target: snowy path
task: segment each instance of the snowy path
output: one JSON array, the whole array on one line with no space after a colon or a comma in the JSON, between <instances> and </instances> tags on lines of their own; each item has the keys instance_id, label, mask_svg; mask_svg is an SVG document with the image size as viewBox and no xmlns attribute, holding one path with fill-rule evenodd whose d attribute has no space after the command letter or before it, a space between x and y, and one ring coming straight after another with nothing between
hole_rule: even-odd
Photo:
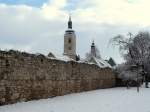
<instances>
[{"instance_id":1,"label":"snowy path","mask_svg":"<svg viewBox=\"0 0 150 112\"><path fill-rule=\"evenodd\" d=\"M150 112L150 88L146 89L147 88L141 88L139 93L136 92L136 88L132 88L128 90L125 88L114 88L112 89L104 89L93 91L75 94L68 95L64 96L56 97L57 98L46 99L35 101L26 102L14 104L13 105L3 106L0 107L0 112Z\"/></svg>"}]
</instances>

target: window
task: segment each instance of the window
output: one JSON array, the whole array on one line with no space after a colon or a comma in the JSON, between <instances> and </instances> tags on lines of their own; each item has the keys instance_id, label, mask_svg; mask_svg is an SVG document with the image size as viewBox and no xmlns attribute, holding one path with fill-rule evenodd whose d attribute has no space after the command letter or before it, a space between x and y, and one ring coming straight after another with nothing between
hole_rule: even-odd
<instances>
[{"instance_id":1,"label":"window","mask_svg":"<svg viewBox=\"0 0 150 112\"><path fill-rule=\"evenodd\" d=\"M68 43L71 43L71 38L69 38Z\"/></svg>"}]
</instances>

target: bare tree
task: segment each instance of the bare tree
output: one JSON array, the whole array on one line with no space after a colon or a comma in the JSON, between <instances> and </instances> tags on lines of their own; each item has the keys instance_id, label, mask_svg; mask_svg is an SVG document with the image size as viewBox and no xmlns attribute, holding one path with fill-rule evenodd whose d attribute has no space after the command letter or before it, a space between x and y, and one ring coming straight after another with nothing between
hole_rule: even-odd
<instances>
[{"instance_id":1,"label":"bare tree","mask_svg":"<svg viewBox=\"0 0 150 112\"><path fill-rule=\"evenodd\" d=\"M143 66L144 71L148 72L148 68L147 70L146 68L150 67L150 63L149 65L150 59L150 34L147 32L139 32L138 34L134 36L132 33L128 33L128 36L119 35L111 39L112 44L115 45L119 46L119 49L121 53L125 60L124 66L124 68L122 71L126 71L126 69L125 68L128 68L132 66L130 65L139 65ZM125 66L129 66L127 67L125 67Z\"/></svg>"}]
</instances>

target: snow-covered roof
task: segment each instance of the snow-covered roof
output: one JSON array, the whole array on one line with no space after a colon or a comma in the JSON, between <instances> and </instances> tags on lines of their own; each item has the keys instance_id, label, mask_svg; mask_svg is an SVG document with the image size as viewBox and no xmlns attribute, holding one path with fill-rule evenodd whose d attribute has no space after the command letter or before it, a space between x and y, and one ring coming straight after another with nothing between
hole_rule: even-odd
<instances>
[{"instance_id":1,"label":"snow-covered roof","mask_svg":"<svg viewBox=\"0 0 150 112\"><path fill-rule=\"evenodd\" d=\"M55 57L49 57L47 58L54 59L63 61L67 61L65 62L70 61L75 61L73 59L68 57L69 56L63 55L55 55Z\"/></svg>"},{"instance_id":2,"label":"snow-covered roof","mask_svg":"<svg viewBox=\"0 0 150 112\"><path fill-rule=\"evenodd\" d=\"M106 61L102 59L99 59L94 57L99 67L103 68L107 67L111 68L111 65Z\"/></svg>"},{"instance_id":3,"label":"snow-covered roof","mask_svg":"<svg viewBox=\"0 0 150 112\"><path fill-rule=\"evenodd\" d=\"M101 58L97 58L93 56L91 57L87 60L85 61L91 64L95 64L99 66L101 68L108 68L106 67L111 68L112 68L110 64L106 61Z\"/></svg>"}]
</instances>

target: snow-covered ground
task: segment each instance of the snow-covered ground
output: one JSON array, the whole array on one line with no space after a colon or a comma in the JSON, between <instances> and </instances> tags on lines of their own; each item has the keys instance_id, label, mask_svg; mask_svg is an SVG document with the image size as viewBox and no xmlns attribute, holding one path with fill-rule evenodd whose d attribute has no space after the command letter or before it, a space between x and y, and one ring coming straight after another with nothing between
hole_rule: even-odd
<instances>
[{"instance_id":1,"label":"snow-covered ground","mask_svg":"<svg viewBox=\"0 0 150 112\"><path fill-rule=\"evenodd\" d=\"M138 94L135 87L127 90L126 88L112 88L110 89L104 89L93 91L80 93L57 97L53 98L27 102L19 103L10 105L2 106L0 108L0 112L150 112L150 88L140 88L140 92Z\"/></svg>"}]
</instances>

